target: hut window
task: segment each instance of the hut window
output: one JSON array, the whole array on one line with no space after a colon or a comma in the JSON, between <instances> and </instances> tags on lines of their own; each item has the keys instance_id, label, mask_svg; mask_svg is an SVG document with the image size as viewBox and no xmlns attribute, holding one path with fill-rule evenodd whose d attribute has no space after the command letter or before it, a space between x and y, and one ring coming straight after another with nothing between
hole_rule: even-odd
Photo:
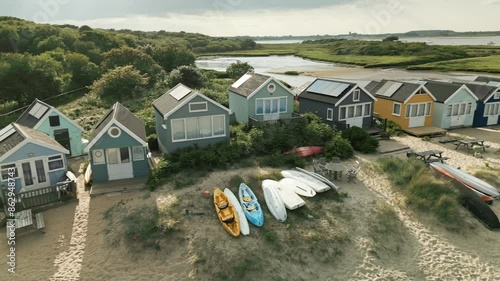
<instances>
[{"instance_id":1,"label":"hut window","mask_svg":"<svg viewBox=\"0 0 500 281\"><path fill-rule=\"evenodd\" d=\"M50 116L49 119L49 123L51 127L55 127L60 126L60 120L59 116Z\"/></svg>"},{"instance_id":2,"label":"hut window","mask_svg":"<svg viewBox=\"0 0 500 281\"><path fill-rule=\"evenodd\" d=\"M50 171L56 170L64 168L64 163L61 155L56 155L58 156L53 156L48 158L48 166Z\"/></svg>"}]
</instances>

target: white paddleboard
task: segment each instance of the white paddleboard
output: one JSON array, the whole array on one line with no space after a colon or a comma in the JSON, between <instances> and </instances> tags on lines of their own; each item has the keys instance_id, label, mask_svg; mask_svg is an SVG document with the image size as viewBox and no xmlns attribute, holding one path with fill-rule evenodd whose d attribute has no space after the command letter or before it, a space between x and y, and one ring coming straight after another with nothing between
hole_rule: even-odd
<instances>
[{"instance_id":1,"label":"white paddleboard","mask_svg":"<svg viewBox=\"0 0 500 281\"><path fill-rule=\"evenodd\" d=\"M72 181L76 182L77 178L76 177L71 171L67 171L66 174L67 178L71 181Z\"/></svg>"},{"instance_id":2,"label":"white paddleboard","mask_svg":"<svg viewBox=\"0 0 500 281\"><path fill-rule=\"evenodd\" d=\"M92 178L92 174L91 165L90 163L87 167L86 172L85 170L84 180L85 184L88 184Z\"/></svg>"},{"instance_id":3,"label":"white paddleboard","mask_svg":"<svg viewBox=\"0 0 500 281\"><path fill-rule=\"evenodd\" d=\"M232 191L225 187L224 191L225 195L226 195L238 214L240 226L240 230L241 234L245 235L249 235L250 231L249 224L241 206L239 201L236 197Z\"/></svg>"},{"instance_id":4,"label":"white paddleboard","mask_svg":"<svg viewBox=\"0 0 500 281\"><path fill-rule=\"evenodd\" d=\"M275 187L277 190L281 198L284 203L286 208L290 210L294 210L305 205L307 203L290 188L286 186L286 180L284 183L281 181L279 182L275 182Z\"/></svg>"},{"instance_id":5,"label":"white paddleboard","mask_svg":"<svg viewBox=\"0 0 500 281\"><path fill-rule=\"evenodd\" d=\"M326 178L321 175L318 174L310 171L308 171L299 167L296 167L297 170L301 172L305 173L323 182L328 185L332 188L338 191L338 187L332 182Z\"/></svg>"},{"instance_id":6,"label":"white paddleboard","mask_svg":"<svg viewBox=\"0 0 500 281\"><path fill-rule=\"evenodd\" d=\"M267 207L271 213L279 222L283 222L287 220L287 215L285 205L280 196L275 186L275 181L269 180L265 180L262 182L262 186Z\"/></svg>"},{"instance_id":7,"label":"white paddleboard","mask_svg":"<svg viewBox=\"0 0 500 281\"><path fill-rule=\"evenodd\" d=\"M297 194L301 196L308 197L313 197L317 194L316 193L310 186L300 181L290 178L284 178L280 180L280 183L284 186Z\"/></svg>"},{"instance_id":8,"label":"white paddleboard","mask_svg":"<svg viewBox=\"0 0 500 281\"><path fill-rule=\"evenodd\" d=\"M330 189L330 186L327 185L318 179L311 176L302 172L297 171L293 170L285 170L281 172L281 175L286 178L292 178L307 184L317 192L324 192Z\"/></svg>"}]
</instances>

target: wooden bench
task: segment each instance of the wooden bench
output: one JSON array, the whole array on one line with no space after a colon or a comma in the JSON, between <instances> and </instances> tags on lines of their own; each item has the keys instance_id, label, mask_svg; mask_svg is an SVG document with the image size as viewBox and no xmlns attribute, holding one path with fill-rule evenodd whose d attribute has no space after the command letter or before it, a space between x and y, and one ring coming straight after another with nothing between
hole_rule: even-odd
<instances>
[{"instance_id":1,"label":"wooden bench","mask_svg":"<svg viewBox=\"0 0 500 281\"><path fill-rule=\"evenodd\" d=\"M36 225L37 229L43 229L45 226L43 215L42 213L37 213L36 215L35 213Z\"/></svg>"}]
</instances>

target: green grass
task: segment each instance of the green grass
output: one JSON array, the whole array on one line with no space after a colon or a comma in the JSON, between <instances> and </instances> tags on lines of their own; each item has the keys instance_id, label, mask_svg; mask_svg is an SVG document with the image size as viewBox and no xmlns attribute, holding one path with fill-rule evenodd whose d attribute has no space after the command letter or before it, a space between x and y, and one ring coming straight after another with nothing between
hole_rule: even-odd
<instances>
[{"instance_id":1,"label":"green grass","mask_svg":"<svg viewBox=\"0 0 500 281\"><path fill-rule=\"evenodd\" d=\"M412 69L440 70L449 71L462 70L475 71L500 72L500 48L496 47L469 46L451 47L465 52L463 53L474 58L450 60L451 57L441 54L439 48L429 53L421 55L365 55L335 54L332 50L330 44L263 44L254 50L208 53L198 54L202 56L211 55L234 56L260 56L283 55L293 55L308 59L335 63L357 65L367 67L384 67L393 66L408 67ZM360 43L346 41L342 46L348 50Z\"/></svg>"},{"instance_id":2,"label":"green grass","mask_svg":"<svg viewBox=\"0 0 500 281\"><path fill-rule=\"evenodd\" d=\"M407 204L415 207L421 210L429 210L442 222L452 225L458 225L463 220L461 211L459 212L460 207L459 195L451 185L451 183L440 180L433 175L431 170L426 167L421 161L414 159L404 160L392 157L378 159L378 164L382 171L386 173L390 181L405 195Z\"/></svg>"},{"instance_id":3,"label":"green grass","mask_svg":"<svg viewBox=\"0 0 500 281\"><path fill-rule=\"evenodd\" d=\"M162 208L155 205L144 205L132 209L126 208L126 202L121 201L104 212L103 217L108 220L108 224L104 231L107 237L107 240L110 245L115 246L122 242L132 252L136 252L143 249L151 249L160 250L162 240L176 231L180 231L179 222L181 212L177 208L177 201L172 199L170 203Z\"/></svg>"},{"instance_id":4,"label":"green grass","mask_svg":"<svg viewBox=\"0 0 500 281\"><path fill-rule=\"evenodd\" d=\"M485 169L475 172L474 176L483 180L489 183L494 186L499 187L500 187L500 179L498 175L500 174L500 169L499 169L487 168L489 169Z\"/></svg>"},{"instance_id":5,"label":"green grass","mask_svg":"<svg viewBox=\"0 0 500 281\"><path fill-rule=\"evenodd\" d=\"M413 66L409 67L409 69L416 70L429 70L452 71L468 71L483 72L500 73L500 55L494 55L492 56L482 57L462 59L453 60L436 62Z\"/></svg>"}]
</instances>

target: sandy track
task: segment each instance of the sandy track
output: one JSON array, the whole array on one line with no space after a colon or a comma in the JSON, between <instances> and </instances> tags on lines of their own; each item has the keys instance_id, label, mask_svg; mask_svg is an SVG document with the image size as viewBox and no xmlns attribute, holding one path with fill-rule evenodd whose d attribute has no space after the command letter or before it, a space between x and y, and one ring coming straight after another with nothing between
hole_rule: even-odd
<instances>
[{"instance_id":1,"label":"sandy track","mask_svg":"<svg viewBox=\"0 0 500 281\"><path fill-rule=\"evenodd\" d=\"M417 240L419 244L419 260L418 264L419 268L423 273L427 280L499 280L500 270L488 263L482 261L476 256L457 249L444 238L434 234L408 212L399 207L404 199L400 194L393 191L390 183L385 176L376 173L372 171L361 171L359 176L362 182L369 188L385 198L390 205L392 205L397 214L400 219ZM397 137L396 140L410 147L415 150L427 150L434 149L444 151L444 155L450 157L449 164L474 170L474 166L483 165L484 160L468 156L454 150L444 148L439 145L428 142L425 142L420 139L412 137ZM388 274L386 269L374 266L365 261L365 263L370 269L370 275L363 274L364 269L356 272L354 276L385 276ZM393 270L389 276L396 274ZM371 280L369 278L361 280Z\"/></svg>"},{"instance_id":2,"label":"sandy track","mask_svg":"<svg viewBox=\"0 0 500 281\"><path fill-rule=\"evenodd\" d=\"M85 246L89 213L90 197L89 193L85 191L83 176L80 176L77 180L77 193L79 197L79 203L75 211L72 233L68 250L60 253L55 259L54 264L58 269L54 275L49 280L62 280L67 281L80 280L80 274L85 250Z\"/></svg>"}]
</instances>

